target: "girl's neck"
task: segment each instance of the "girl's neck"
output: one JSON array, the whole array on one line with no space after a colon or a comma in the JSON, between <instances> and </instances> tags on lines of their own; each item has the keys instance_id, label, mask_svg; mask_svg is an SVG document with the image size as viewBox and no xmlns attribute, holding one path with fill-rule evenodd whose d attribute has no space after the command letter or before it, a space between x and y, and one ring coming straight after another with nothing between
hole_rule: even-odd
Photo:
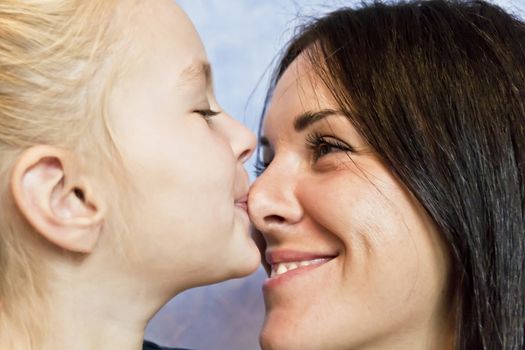
<instances>
[{"instance_id":1,"label":"girl's neck","mask_svg":"<svg viewBox=\"0 0 525 350\"><path fill-rule=\"evenodd\" d=\"M145 328L150 318L163 304L165 300L155 300L146 287L141 288L133 287L127 280L117 281L110 278L96 280L69 275L55 282L50 289L49 298L44 302L36 298L25 303L39 306L45 312L26 315L26 319L21 322L0 314L0 349L23 350L71 350L116 349L141 350Z\"/></svg>"}]
</instances>

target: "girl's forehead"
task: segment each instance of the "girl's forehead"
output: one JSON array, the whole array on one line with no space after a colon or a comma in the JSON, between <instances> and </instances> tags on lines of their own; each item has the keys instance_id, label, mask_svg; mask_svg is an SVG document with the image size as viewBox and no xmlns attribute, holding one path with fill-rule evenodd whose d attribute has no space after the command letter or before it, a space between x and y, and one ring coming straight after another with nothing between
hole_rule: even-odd
<instances>
[{"instance_id":1,"label":"girl's forehead","mask_svg":"<svg viewBox=\"0 0 525 350\"><path fill-rule=\"evenodd\" d=\"M137 8L130 10L132 14L125 18L120 20L124 29L130 28L129 33L124 34L123 52L122 59L125 68L119 78L128 90L135 82L148 86L164 85L175 93L181 86L186 87L192 85L205 86L209 75L209 67L205 51L202 42L191 21L181 8L171 1L161 0L157 1L142 1L137 3Z\"/></svg>"},{"instance_id":2,"label":"girl's forehead","mask_svg":"<svg viewBox=\"0 0 525 350\"><path fill-rule=\"evenodd\" d=\"M181 8L172 1L166 0L143 1L126 5L134 7L127 16L121 15L119 21L126 38L127 51L131 55L130 59L139 58L137 64L144 64L148 62L157 64L169 62L174 65L179 65L180 72L190 65L194 60L205 60L206 56L203 44L191 20Z\"/></svg>"}]
</instances>

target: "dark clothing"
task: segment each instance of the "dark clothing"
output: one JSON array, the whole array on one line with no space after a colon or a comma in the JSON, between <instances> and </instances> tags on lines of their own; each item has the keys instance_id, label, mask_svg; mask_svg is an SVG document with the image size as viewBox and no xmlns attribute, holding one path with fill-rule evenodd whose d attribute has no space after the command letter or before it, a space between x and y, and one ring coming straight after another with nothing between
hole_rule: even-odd
<instances>
[{"instance_id":1,"label":"dark clothing","mask_svg":"<svg viewBox=\"0 0 525 350\"><path fill-rule=\"evenodd\" d=\"M144 341L143 346L143 350L188 350L186 349L178 348L174 348L162 347L157 345L153 343L148 341Z\"/></svg>"}]
</instances>

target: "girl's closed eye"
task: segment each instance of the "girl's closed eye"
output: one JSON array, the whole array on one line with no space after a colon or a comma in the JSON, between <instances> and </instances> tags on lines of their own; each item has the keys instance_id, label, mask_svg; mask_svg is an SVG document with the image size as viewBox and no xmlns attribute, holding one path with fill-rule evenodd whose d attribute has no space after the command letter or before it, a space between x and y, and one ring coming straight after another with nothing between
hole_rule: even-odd
<instances>
[{"instance_id":1,"label":"girl's closed eye","mask_svg":"<svg viewBox=\"0 0 525 350\"><path fill-rule=\"evenodd\" d=\"M212 118L215 116L219 115L221 112L212 110L209 108L205 108L207 109L197 109L192 112L198 114L208 123L210 123Z\"/></svg>"},{"instance_id":2,"label":"girl's closed eye","mask_svg":"<svg viewBox=\"0 0 525 350\"><path fill-rule=\"evenodd\" d=\"M312 151L313 155L313 163L317 162L321 158L332 153L346 152L355 152L355 149L351 146L337 138L333 136L323 135L317 132L314 132L306 136L306 144L308 148Z\"/></svg>"}]
</instances>

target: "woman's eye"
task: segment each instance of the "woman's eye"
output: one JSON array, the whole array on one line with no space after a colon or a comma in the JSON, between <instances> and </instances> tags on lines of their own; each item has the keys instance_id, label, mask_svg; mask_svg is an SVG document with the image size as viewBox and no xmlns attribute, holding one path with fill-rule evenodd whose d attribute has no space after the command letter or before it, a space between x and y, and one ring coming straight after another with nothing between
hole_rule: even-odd
<instances>
[{"instance_id":1,"label":"woman's eye","mask_svg":"<svg viewBox=\"0 0 525 350\"><path fill-rule=\"evenodd\" d=\"M268 166L269 166L270 162L267 162L260 159L257 159L254 165L254 168L255 176L258 177L265 171Z\"/></svg>"},{"instance_id":2,"label":"woman's eye","mask_svg":"<svg viewBox=\"0 0 525 350\"><path fill-rule=\"evenodd\" d=\"M327 155L332 153L341 152L354 152L353 148L349 145L333 137L329 136L324 136L314 133L315 134L308 135L306 141L308 147L313 153L313 158L314 162Z\"/></svg>"},{"instance_id":3,"label":"woman's eye","mask_svg":"<svg viewBox=\"0 0 525 350\"><path fill-rule=\"evenodd\" d=\"M199 110L194 110L193 113L197 113L198 114L202 117L208 122L210 122L213 117L221 113L222 112L216 111L214 111L210 109L197 109Z\"/></svg>"},{"instance_id":4,"label":"woman's eye","mask_svg":"<svg viewBox=\"0 0 525 350\"><path fill-rule=\"evenodd\" d=\"M340 149L333 145L329 143L325 142L322 142L318 144L316 150L316 158L321 158L321 157L333 152L336 151L340 150Z\"/></svg>"}]
</instances>

